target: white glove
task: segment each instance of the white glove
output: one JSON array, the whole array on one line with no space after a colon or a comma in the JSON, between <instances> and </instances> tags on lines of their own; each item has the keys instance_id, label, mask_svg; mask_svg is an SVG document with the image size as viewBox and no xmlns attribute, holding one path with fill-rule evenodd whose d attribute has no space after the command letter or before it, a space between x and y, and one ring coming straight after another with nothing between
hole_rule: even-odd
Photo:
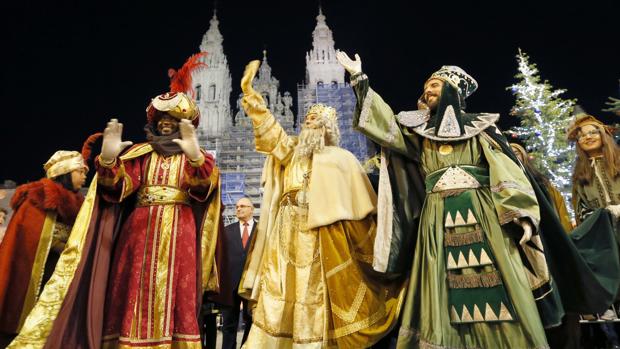
<instances>
[{"instance_id":1,"label":"white glove","mask_svg":"<svg viewBox=\"0 0 620 349\"><path fill-rule=\"evenodd\" d=\"M202 153L199 146L194 127L189 120L184 119L179 122L179 128L181 139L173 139L172 141L178 144L191 162L196 162L200 161L203 157Z\"/></svg>"},{"instance_id":2,"label":"white glove","mask_svg":"<svg viewBox=\"0 0 620 349\"><path fill-rule=\"evenodd\" d=\"M133 144L131 141L122 141L121 139L123 128L123 124L119 123L117 119L111 119L108 123L103 133L102 150L101 148L100 160L105 164L109 164L113 163L120 153L127 147Z\"/></svg>"},{"instance_id":3,"label":"white glove","mask_svg":"<svg viewBox=\"0 0 620 349\"><path fill-rule=\"evenodd\" d=\"M252 82L257 72L260 65L260 61L254 60L247 64L241 82L241 88L243 93L242 106L247 115L255 122L260 122L269 116L269 110L261 94L257 92L253 89Z\"/></svg>"},{"instance_id":4,"label":"white glove","mask_svg":"<svg viewBox=\"0 0 620 349\"><path fill-rule=\"evenodd\" d=\"M620 216L620 205L610 205L605 208L616 218L619 218Z\"/></svg>"},{"instance_id":5,"label":"white glove","mask_svg":"<svg viewBox=\"0 0 620 349\"><path fill-rule=\"evenodd\" d=\"M528 220L515 218L513 221L517 224L521 226L523 230L523 234L522 237L519 242L520 245L524 245L526 243L531 240L532 236L533 228L531 224Z\"/></svg>"},{"instance_id":6,"label":"white glove","mask_svg":"<svg viewBox=\"0 0 620 349\"><path fill-rule=\"evenodd\" d=\"M351 76L362 71L362 64L361 59L358 54L355 54L355 60L353 60L345 53L341 51L336 51L336 57L339 62Z\"/></svg>"}]
</instances>

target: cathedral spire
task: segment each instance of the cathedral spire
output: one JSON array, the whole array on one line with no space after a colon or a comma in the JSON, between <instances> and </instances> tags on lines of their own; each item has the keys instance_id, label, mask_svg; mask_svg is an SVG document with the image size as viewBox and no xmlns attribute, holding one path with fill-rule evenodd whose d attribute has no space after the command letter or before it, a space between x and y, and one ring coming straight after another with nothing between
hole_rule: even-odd
<instances>
[{"instance_id":1,"label":"cathedral spire","mask_svg":"<svg viewBox=\"0 0 620 349\"><path fill-rule=\"evenodd\" d=\"M209 23L210 23L209 28L203 37L202 42L200 46L201 51L209 52L209 60L216 58L223 55L223 38L219 30L219 21L217 17L217 11L214 7L213 15Z\"/></svg>"},{"instance_id":2,"label":"cathedral spire","mask_svg":"<svg viewBox=\"0 0 620 349\"><path fill-rule=\"evenodd\" d=\"M208 66L200 71L193 77L197 94L197 102L200 109L202 117L206 122L200 124L199 129L200 134L211 140L222 136L231 125L232 119L230 104L230 95L232 88L232 82L226 56L223 49L223 37L219 29L219 22L217 14L217 3L215 2L212 16L209 22L209 28L203 36L200 46L200 51L207 52L204 62Z\"/></svg>"},{"instance_id":3,"label":"cathedral spire","mask_svg":"<svg viewBox=\"0 0 620 349\"><path fill-rule=\"evenodd\" d=\"M313 48L307 53L306 57L307 83L313 86L319 83L327 84L334 83L344 83L344 68L338 62L336 58L336 50L332 32L326 22L326 17L323 13L321 5L316 19L317 23L313 33Z\"/></svg>"},{"instance_id":4,"label":"cathedral spire","mask_svg":"<svg viewBox=\"0 0 620 349\"><path fill-rule=\"evenodd\" d=\"M263 52L263 59L258 72L258 76L256 80L256 84L263 84L267 85L271 84L275 82L277 90L279 83L272 75L272 69L269 64L267 58L267 50L265 49L261 52Z\"/></svg>"}]
</instances>

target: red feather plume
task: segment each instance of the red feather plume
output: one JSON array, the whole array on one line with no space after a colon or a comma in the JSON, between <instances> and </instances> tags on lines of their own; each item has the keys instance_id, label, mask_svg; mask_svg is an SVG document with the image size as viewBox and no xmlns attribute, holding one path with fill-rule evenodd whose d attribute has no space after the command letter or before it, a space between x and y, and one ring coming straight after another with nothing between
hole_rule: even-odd
<instances>
[{"instance_id":1,"label":"red feather plume","mask_svg":"<svg viewBox=\"0 0 620 349\"><path fill-rule=\"evenodd\" d=\"M87 163L90 158L90 157L92 150L92 146L99 138L103 136L103 133L99 132L89 136L84 143L81 152L83 158L86 163Z\"/></svg>"},{"instance_id":2,"label":"red feather plume","mask_svg":"<svg viewBox=\"0 0 620 349\"><path fill-rule=\"evenodd\" d=\"M200 52L189 57L182 67L176 71L172 68L168 70L168 75L170 78L170 92L182 92L191 94L193 99L195 92L192 85L192 72L203 67L207 67L207 65L199 60L206 56L208 52Z\"/></svg>"}]
</instances>

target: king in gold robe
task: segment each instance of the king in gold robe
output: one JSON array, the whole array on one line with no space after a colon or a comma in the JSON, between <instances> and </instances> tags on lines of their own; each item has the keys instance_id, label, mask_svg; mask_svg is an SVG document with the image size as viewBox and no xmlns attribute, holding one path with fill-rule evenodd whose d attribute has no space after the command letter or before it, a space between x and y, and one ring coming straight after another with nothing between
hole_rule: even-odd
<instances>
[{"instance_id":1,"label":"king in gold robe","mask_svg":"<svg viewBox=\"0 0 620 349\"><path fill-rule=\"evenodd\" d=\"M253 315L253 326L244 348L321 348L326 347L363 348L374 344L392 328L397 318L402 299L402 281L380 281L372 271L373 246L375 235L376 196L366 175L356 158L349 152L337 146L339 137L335 109L321 105L314 105L309 110L299 139L287 135L266 106L261 96L252 89L251 82L258 68L258 60L248 64L242 83L244 93L243 106L253 123L257 150L268 155L263 171L264 193L258 230L253 240L239 288L240 294L256 303Z\"/></svg>"}]
</instances>

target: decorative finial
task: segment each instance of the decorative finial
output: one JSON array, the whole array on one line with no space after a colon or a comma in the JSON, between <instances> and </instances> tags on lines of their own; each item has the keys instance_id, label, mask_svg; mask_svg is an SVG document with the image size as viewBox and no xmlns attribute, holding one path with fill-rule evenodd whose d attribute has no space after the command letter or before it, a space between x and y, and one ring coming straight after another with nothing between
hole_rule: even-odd
<instances>
[{"instance_id":1,"label":"decorative finial","mask_svg":"<svg viewBox=\"0 0 620 349\"><path fill-rule=\"evenodd\" d=\"M325 21L325 17L322 11L322 7L319 0L319 13L316 18L318 22L323 22Z\"/></svg>"},{"instance_id":2,"label":"decorative finial","mask_svg":"<svg viewBox=\"0 0 620 349\"><path fill-rule=\"evenodd\" d=\"M263 61L266 61L267 59L267 51L265 48L263 51Z\"/></svg>"}]
</instances>

